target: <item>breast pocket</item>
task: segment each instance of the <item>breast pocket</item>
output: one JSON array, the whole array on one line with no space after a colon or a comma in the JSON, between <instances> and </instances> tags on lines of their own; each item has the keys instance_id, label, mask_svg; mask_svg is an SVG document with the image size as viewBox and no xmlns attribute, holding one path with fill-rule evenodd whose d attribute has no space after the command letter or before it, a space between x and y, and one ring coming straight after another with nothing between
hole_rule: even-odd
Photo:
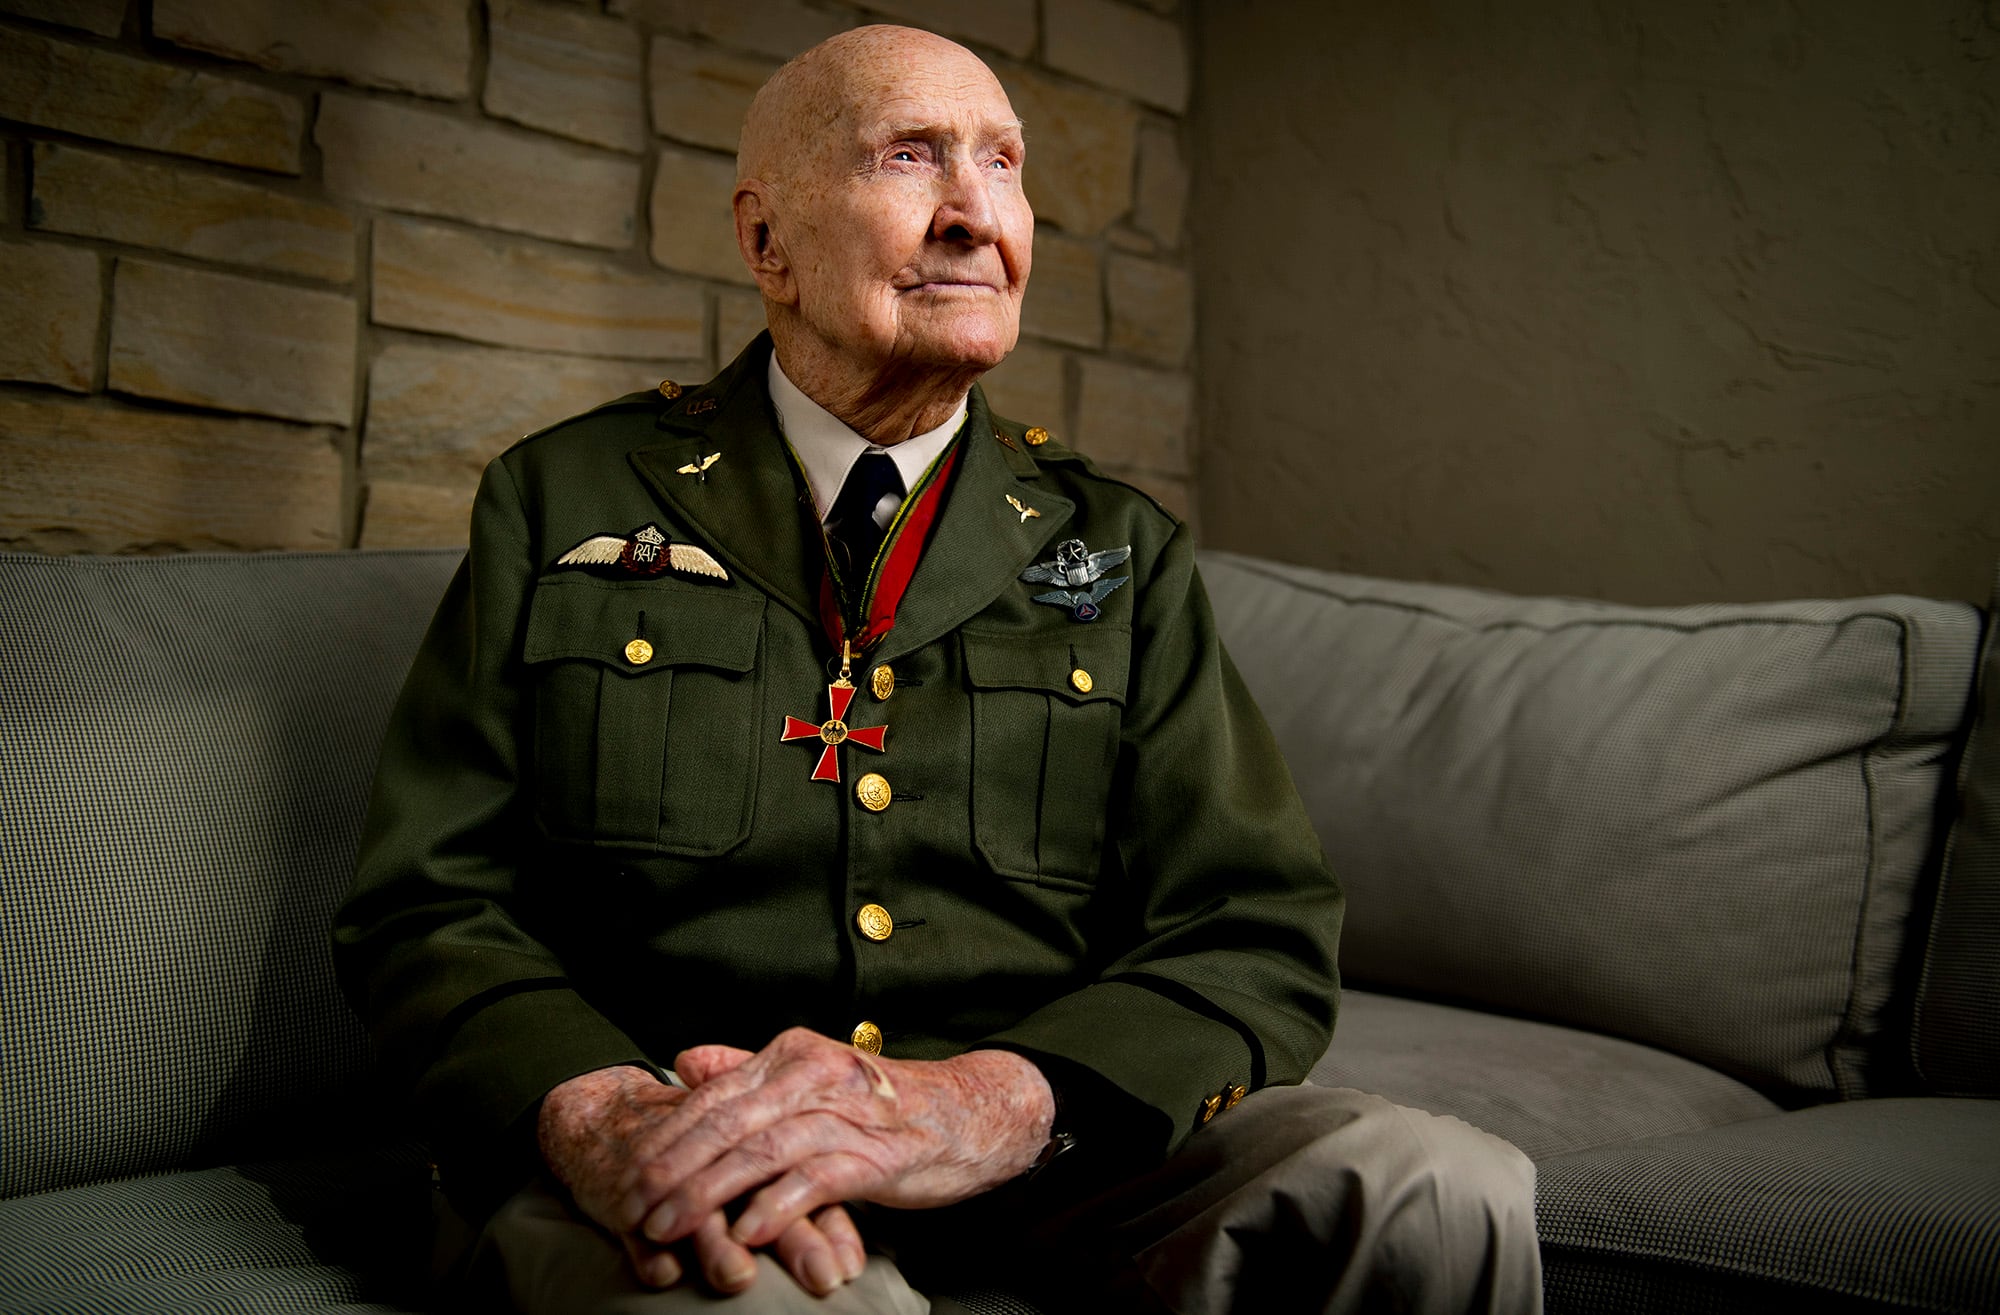
<instances>
[{"instance_id":1,"label":"breast pocket","mask_svg":"<svg viewBox=\"0 0 2000 1315\"><path fill-rule=\"evenodd\" d=\"M534 781L538 816L545 831L558 838L696 856L718 855L739 844L748 832L762 716L758 656L765 599L753 593L649 582L638 585L568 575L539 582L532 601L523 656L535 675Z\"/></svg>"},{"instance_id":2,"label":"breast pocket","mask_svg":"<svg viewBox=\"0 0 2000 1315\"><path fill-rule=\"evenodd\" d=\"M973 747L972 778L974 842L981 855L998 875L1083 890L1095 882L1104 839L1106 807L1116 766L1130 656L1130 633L1111 627L1091 627L1054 639L968 632L962 635L968 683L971 687Z\"/></svg>"}]
</instances>

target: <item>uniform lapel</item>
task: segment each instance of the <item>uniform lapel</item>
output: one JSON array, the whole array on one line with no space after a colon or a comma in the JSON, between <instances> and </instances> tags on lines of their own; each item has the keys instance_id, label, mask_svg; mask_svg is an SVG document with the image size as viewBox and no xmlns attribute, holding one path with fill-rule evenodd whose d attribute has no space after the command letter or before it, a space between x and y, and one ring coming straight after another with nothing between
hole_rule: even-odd
<instances>
[{"instance_id":1,"label":"uniform lapel","mask_svg":"<svg viewBox=\"0 0 2000 1315\"><path fill-rule=\"evenodd\" d=\"M1011 453L1000 443L982 391L975 386L969 399L967 419L959 437L959 467L932 537L899 608L894 628L872 660L888 661L922 647L979 613L1037 559L1065 526L1076 504L1032 482L1037 469L1031 457ZM1040 515L1026 516L1007 500L1010 495Z\"/></svg>"},{"instance_id":2,"label":"uniform lapel","mask_svg":"<svg viewBox=\"0 0 2000 1315\"><path fill-rule=\"evenodd\" d=\"M765 380L770 344L762 337L708 385L677 400L658 420L662 440L631 452L633 466L655 492L730 568L818 628L817 593L824 564L822 544L805 533L811 518L771 407ZM1002 446L980 388L973 388L959 441L959 466L929 544L898 610L894 628L873 660L888 660L921 648L982 611L1058 538L1074 510L1073 502L1034 483L1038 470L1033 458ZM714 453L722 455L702 476L680 472ZM1026 516L1008 501L1010 495L1039 515Z\"/></svg>"},{"instance_id":3,"label":"uniform lapel","mask_svg":"<svg viewBox=\"0 0 2000 1315\"><path fill-rule=\"evenodd\" d=\"M631 452L630 461L659 497L705 538L707 547L758 588L817 626L816 589L823 562L820 543L806 539L802 494L775 419L764 378L770 349L768 337L761 337L708 385L679 399L658 420L662 440ZM681 469L719 452L720 457L701 474L682 473Z\"/></svg>"}]
</instances>

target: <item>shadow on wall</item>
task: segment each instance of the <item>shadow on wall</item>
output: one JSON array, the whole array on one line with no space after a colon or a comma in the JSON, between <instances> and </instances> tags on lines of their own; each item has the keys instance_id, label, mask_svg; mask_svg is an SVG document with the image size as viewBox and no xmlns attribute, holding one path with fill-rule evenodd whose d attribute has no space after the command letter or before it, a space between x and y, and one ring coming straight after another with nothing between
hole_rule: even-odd
<instances>
[{"instance_id":1,"label":"shadow on wall","mask_svg":"<svg viewBox=\"0 0 2000 1315\"><path fill-rule=\"evenodd\" d=\"M1993 92L2000 20L1977 0L1930 0L1892 7L1854 0L1793 9L1725 0L1483 6L1444 0L1394 6L1247 1L1198 7L1195 242L1202 278L1203 510L1213 544L1362 573L1659 602L1901 591L1984 601L2000 528L2000 103Z\"/></svg>"}]
</instances>

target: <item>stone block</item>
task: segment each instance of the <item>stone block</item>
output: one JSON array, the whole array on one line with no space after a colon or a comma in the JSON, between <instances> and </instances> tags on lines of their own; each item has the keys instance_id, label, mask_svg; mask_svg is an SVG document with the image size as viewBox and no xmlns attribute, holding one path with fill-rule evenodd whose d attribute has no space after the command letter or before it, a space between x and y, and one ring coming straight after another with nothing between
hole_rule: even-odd
<instances>
[{"instance_id":1,"label":"stone block","mask_svg":"<svg viewBox=\"0 0 2000 1315\"><path fill-rule=\"evenodd\" d=\"M18 396L0 397L0 445L8 454L0 466L0 547L46 552L123 552L333 549L343 546L342 503L343 466L334 431L271 422Z\"/></svg>"},{"instance_id":2,"label":"stone block","mask_svg":"<svg viewBox=\"0 0 2000 1315\"><path fill-rule=\"evenodd\" d=\"M1022 313L1023 328L1031 334L1078 346L1097 347L1103 343L1105 323L1100 257L1094 245L1044 229L1035 234L1032 271Z\"/></svg>"},{"instance_id":3,"label":"stone block","mask_svg":"<svg viewBox=\"0 0 2000 1315\"><path fill-rule=\"evenodd\" d=\"M1001 416L1048 429L1059 437L1067 432L1065 353L1055 348L1023 339L1001 364L979 380L993 410Z\"/></svg>"},{"instance_id":4,"label":"stone block","mask_svg":"<svg viewBox=\"0 0 2000 1315\"><path fill-rule=\"evenodd\" d=\"M640 37L629 25L574 10L520 0L489 0L489 61L481 104L488 114L585 142L633 153L644 151L647 144Z\"/></svg>"},{"instance_id":5,"label":"stone block","mask_svg":"<svg viewBox=\"0 0 2000 1315\"><path fill-rule=\"evenodd\" d=\"M1037 31L1035 0L869 0L869 8L914 26L921 27L949 37L988 46L1017 57L1027 57L1034 48Z\"/></svg>"},{"instance_id":6,"label":"stone block","mask_svg":"<svg viewBox=\"0 0 2000 1315\"><path fill-rule=\"evenodd\" d=\"M1149 122L1141 126L1139 133L1138 178L1133 217L1135 225L1168 248L1179 246L1186 211L1189 177L1177 133L1167 125Z\"/></svg>"},{"instance_id":7,"label":"stone block","mask_svg":"<svg viewBox=\"0 0 2000 1315\"><path fill-rule=\"evenodd\" d=\"M374 549L387 548L456 547L467 545L473 493L453 487L440 487L391 479L371 482L364 486L359 547Z\"/></svg>"},{"instance_id":8,"label":"stone block","mask_svg":"<svg viewBox=\"0 0 2000 1315\"><path fill-rule=\"evenodd\" d=\"M1080 358L1080 389L1077 432L1073 446L1108 466L1184 477L1189 472L1188 443L1192 390L1189 378L1180 374L1137 367L1098 358Z\"/></svg>"},{"instance_id":9,"label":"stone block","mask_svg":"<svg viewBox=\"0 0 2000 1315\"><path fill-rule=\"evenodd\" d=\"M356 302L349 296L278 285L237 276L121 258L116 265L108 386L119 392L208 407L344 425L351 423L357 331Z\"/></svg>"},{"instance_id":10,"label":"stone block","mask_svg":"<svg viewBox=\"0 0 2000 1315\"><path fill-rule=\"evenodd\" d=\"M663 147L660 151L650 206L651 256L656 263L675 270L746 284L754 283L736 244L731 198L735 187L735 162L718 156Z\"/></svg>"},{"instance_id":11,"label":"stone block","mask_svg":"<svg viewBox=\"0 0 2000 1315\"><path fill-rule=\"evenodd\" d=\"M1181 267L1114 252L1107 262L1106 285L1110 316L1110 347L1175 367L1183 365L1192 346L1194 330L1194 284L1192 276Z\"/></svg>"},{"instance_id":12,"label":"stone block","mask_svg":"<svg viewBox=\"0 0 2000 1315\"><path fill-rule=\"evenodd\" d=\"M335 78L357 84L456 100L469 95L472 53L468 6L461 0L153 0L152 34L173 43L278 71Z\"/></svg>"},{"instance_id":13,"label":"stone block","mask_svg":"<svg viewBox=\"0 0 2000 1315\"><path fill-rule=\"evenodd\" d=\"M609 12L633 17L648 26L701 35L714 41L784 60L851 26L848 17L816 8L796 0L730 0L729 4L709 0L610 0Z\"/></svg>"},{"instance_id":14,"label":"stone block","mask_svg":"<svg viewBox=\"0 0 2000 1315\"><path fill-rule=\"evenodd\" d=\"M101 291L99 259L95 252L53 244L0 242L0 283L8 292L0 301L0 378L48 384L78 392L90 391L94 374Z\"/></svg>"},{"instance_id":15,"label":"stone block","mask_svg":"<svg viewBox=\"0 0 2000 1315\"><path fill-rule=\"evenodd\" d=\"M119 35L127 5L125 0L0 0L0 12L16 15L88 31L101 36L114 37Z\"/></svg>"},{"instance_id":16,"label":"stone block","mask_svg":"<svg viewBox=\"0 0 2000 1315\"><path fill-rule=\"evenodd\" d=\"M640 166L636 160L581 150L562 143L441 112L380 100L336 93L323 96L314 135L323 153L324 178L329 192L389 209L454 218L487 227L611 249L629 248L635 235Z\"/></svg>"},{"instance_id":17,"label":"stone block","mask_svg":"<svg viewBox=\"0 0 2000 1315\"><path fill-rule=\"evenodd\" d=\"M1051 67L1110 88L1175 114L1186 112L1190 72L1180 23L1142 12L1116 0L1062 0L1046 7L1045 60Z\"/></svg>"},{"instance_id":18,"label":"stone block","mask_svg":"<svg viewBox=\"0 0 2000 1315\"><path fill-rule=\"evenodd\" d=\"M735 153L743 122L756 91L779 66L776 62L732 54L718 49L693 45L667 36L656 36L651 43L649 77L653 131L682 142Z\"/></svg>"},{"instance_id":19,"label":"stone block","mask_svg":"<svg viewBox=\"0 0 2000 1315\"><path fill-rule=\"evenodd\" d=\"M707 376L704 362L647 364L505 350L398 342L387 347L370 366L362 467L368 493L361 534L362 547L445 546L463 544L477 482L486 463L526 434L624 394L655 387L662 377L694 382Z\"/></svg>"},{"instance_id":20,"label":"stone block","mask_svg":"<svg viewBox=\"0 0 2000 1315\"><path fill-rule=\"evenodd\" d=\"M1131 208L1138 109L1128 101L1064 82L1035 70L1013 67L997 69L1014 109L1026 126L1029 147L1024 182L1038 217L1077 235L1095 235Z\"/></svg>"},{"instance_id":21,"label":"stone block","mask_svg":"<svg viewBox=\"0 0 2000 1315\"><path fill-rule=\"evenodd\" d=\"M299 174L304 111L296 97L251 83L7 28L0 30L0 118L137 147L290 174Z\"/></svg>"},{"instance_id":22,"label":"stone block","mask_svg":"<svg viewBox=\"0 0 2000 1315\"><path fill-rule=\"evenodd\" d=\"M760 293L736 290L719 290L716 294L716 357L718 366L725 365L767 327L767 318Z\"/></svg>"},{"instance_id":23,"label":"stone block","mask_svg":"<svg viewBox=\"0 0 2000 1315\"><path fill-rule=\"evenodd\" d=\"M1107 230L1106 237L1110 247L1114 250L1144 255L1154 255L1160 251L1160 243L1149 235L1127 224L1118 224Z\"/></svg>"},{"instance_id":24,"label":"stone block","mask_svg":"<svg viewBox=\"0 0 2000 1315\"><path fill-rule=\"evenodd\" d=\"M654 361L705 358L705 298L698 286L667 278L646 276L621 267L518 241L506 241L427 224L384 218L374 224L371 313L374 323L453 336L502 346Z\"/></svg>"},{"instance_id":25,"label":"stone block","mask_svg":"<svg viewBox=\"0 0 2000 1315\"><path fill-rule=\"evenodd\" d=\"M32 227L160 249L208 260L251 266L336 283L352 281L355 261L355 228L351 217L334 207L296 195L166 165L46 143L35 144L28 221Z\"/></svg>"}]
</instances>

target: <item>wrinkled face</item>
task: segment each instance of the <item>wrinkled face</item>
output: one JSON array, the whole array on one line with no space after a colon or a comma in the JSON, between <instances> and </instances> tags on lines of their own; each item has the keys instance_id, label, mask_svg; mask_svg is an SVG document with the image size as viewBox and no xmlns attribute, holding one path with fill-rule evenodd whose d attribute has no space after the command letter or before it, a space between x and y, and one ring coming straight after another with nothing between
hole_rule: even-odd
<instances>
[{"instance_id":1,"label":"wrinkled face","mask_svg":"<svg viewBox=\"0 0 2000 1315\"><path fill-rule=\"evenodd\" d=\"M783 200L778 233L794 273L800 315L809 330L839 352L877 368L897 364L936 368L996 366L1014 345L1031 259L1033 215L1022 189L1023 138L1005 93L984 65L964 51L897 53L891 46L846 79L844 111L825 127L830 136Z\"/></svg>"}]
</instances>

